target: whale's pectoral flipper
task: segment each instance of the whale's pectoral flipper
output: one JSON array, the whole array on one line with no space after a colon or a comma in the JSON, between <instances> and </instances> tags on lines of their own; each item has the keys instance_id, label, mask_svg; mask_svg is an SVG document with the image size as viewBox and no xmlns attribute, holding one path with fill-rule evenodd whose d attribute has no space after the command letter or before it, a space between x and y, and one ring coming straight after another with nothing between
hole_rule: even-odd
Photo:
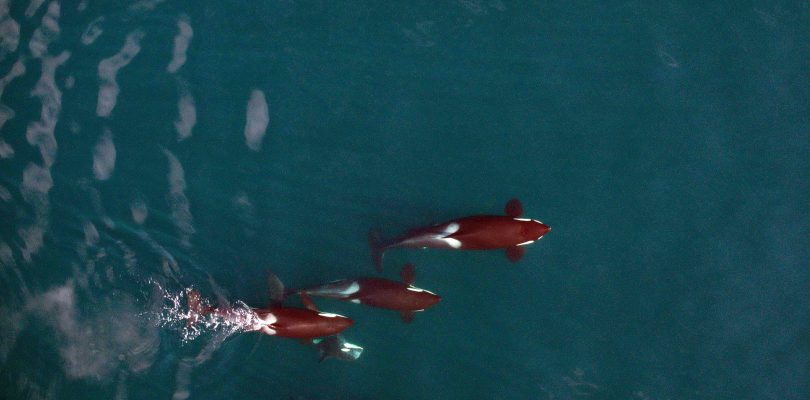
<instances>
[{"instance_id":1,"label":"whale's pectoral flipper","mask_svg":"<svg viewBox=\"0 0 810 400\"><path fill-rule=\"evenodd\" d=\"M509 260L514 263L520 261L523 257L525 253L525 247L513 246L506 249L506 255Z\"/></svg>"},{"instance_id":2,"label":"whale's pectoral flipper","mask_svg":"<svg viewBox=\"0 0 810 400\"><path fill-rule=\"evenodd\" d=\"M401 320L406 323L411 323L413 320L415 315L414 311L401 311L400 314Z\"/></svg>"}]
</instances>

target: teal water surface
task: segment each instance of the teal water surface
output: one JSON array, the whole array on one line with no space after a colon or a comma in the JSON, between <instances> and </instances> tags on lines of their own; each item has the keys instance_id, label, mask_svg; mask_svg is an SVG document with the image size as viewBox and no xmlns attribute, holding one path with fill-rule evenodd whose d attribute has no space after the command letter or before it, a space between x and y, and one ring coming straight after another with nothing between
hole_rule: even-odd
<instances>
[{"instance_id":1,"label":"teal water surface","mask_svg":"<svg viewBox=\"0 0 810 400\"><path fill-rule=\"evenodd\" d=\"M810 211L810 78L809 74L810 6L807 2L516 2L493 0L430 2L244 1L29 1L0 1L0 336L0 398L226 399L810 399ZM410 261L417 266L416 285L442 295L442 301L405 325L394 312L320 299L320 308L355 319L345 338L366 348L358 361L318 360L317 351L296 341L211 327L184 341L182 309L170 308L185 288L195 287L210 301L242 302L258 308L269 303L265 272L270 268L291 288L340 279L375 275L366 238L372 227L391 237L411 228L472 214L499 214L512 196L522 199L526 213L554 229L514 265L499 251L393 250L386 255L385 277L397 279L400 266Z\"/></svg>"}]
</instances>

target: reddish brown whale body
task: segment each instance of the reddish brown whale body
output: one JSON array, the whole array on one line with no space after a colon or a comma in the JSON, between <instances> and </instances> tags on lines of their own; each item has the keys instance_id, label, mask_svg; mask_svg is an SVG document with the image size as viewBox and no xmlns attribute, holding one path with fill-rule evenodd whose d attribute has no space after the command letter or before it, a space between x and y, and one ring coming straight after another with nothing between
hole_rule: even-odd
<instances>
[{"instance_id":1,"label":"reddish brown whale body","mask_svg":"<svg viewBox=\"0 0 810 400\"><path fill-rule=\"evenodd\" d=\"M254 310L260 319L268 320L269 315L275 316L276 321L260 328L262 332L281 337L307 339L329 336L339 333L350 327L354 323L351 319L335 314L314 311L308 309L289 307L274 306L267 309Z\"/></svg>"},{"instance_id":2,"label":"reddish brown whale body","mask_svg":"<svg viewBox=\"0 0 810 400\"><path fill-rule=\"evenodd\" d=\"M296 291L300 294L338 299L380 308L400 311L403 320L409 323L413 316L413 312L422 311L434 305L440 301L441 297L431 292L411 285L414 281L415 273L413 266L409 264L403 267L401 274L402 282L378 278L363 278L355 280L342 280Z\"/></svg>"},{"instance_id":3,"label":"reddish brown whale body","mask_svg":"<svg viewBox=\"0 0 810 400\"><path fill-rule=\"evenodd\" d=\"M387 243L383 243L376 232L372 232L369 237L369 241L372 248L372 259L378 270L382 270L382 258L385 251L392 248L436 248L470 250L482 250L507 249L507 256L513 262L517 261L523 256L523 249L519 247L530 244L544 236L551 228L539 221L520 217L523 208L518 199L512 199L506 206L506 215L487 215L464 217L429 227L417 228L402 236Z\"/></svg>"},{"instance_id":4,"label":"reddish brown whale body","mask_svg":"<svg viewBox=\"0 0 810 400\"><path fill-rule=\"evenodd\" d=\"M197 322L198 316L213 314L226 320L232 319L241 323L246 323L245 329L249 331L260 331L266 334L282 337L304 339L309 339L328 336L342 332L353 324L352 320L344 316L307 309L274 305L268 308L260 309L252 309L253 317L246 321L244 316L227 308L221 308L203 307L199 293L195 290L190 290L188 296L189 306L192 312L187 323L192 324Z\"/></svg>"}]
</instances>

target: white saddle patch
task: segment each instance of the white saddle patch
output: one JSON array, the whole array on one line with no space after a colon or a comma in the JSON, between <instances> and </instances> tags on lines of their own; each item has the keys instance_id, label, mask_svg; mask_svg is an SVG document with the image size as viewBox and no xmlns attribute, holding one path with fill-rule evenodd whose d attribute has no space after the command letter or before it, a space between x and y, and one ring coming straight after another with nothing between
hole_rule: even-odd
<instances>
[{"instance_id":1,"label":"white saddle patch","mask_svg":"<svg viewBox=\"0 0 810 400\"><path fill-rule=\"evenodd\" d=\"M360 303L360 299L351 299L350 302L355 304L359 304Z\"/></svg>"},{"instance_id":2,"label":"white saddle patch","mask_svg":"<svg viewBox=\"0 0 810 400\"><path fill-rule=\"evenodd\" d=\"M258 319L264 324L269 325L277 322L277 317L272 313L268 313Z\"/></svg>"},{"instance_id":3,"label":"white saddle patch","mask_svg":"<svg viewBox=\"0 0 810 400\"><path fill-rule=\"evenodd\" d=\"M453 238L449 238L445 237L440 239L444 241L445 242L451 247L455 249L461 248L462 244L459 240Z\"/></svg>"},{"instance_id":4,"label":"white saddle patch","mask_svg":"<svg viewBox=\"0 0 810 400\"><path fill-rule=\"evenodd\" d=\"M424 292L425 290L423 289L411 286L410 286L405 289L415 292Z\"/></svg>"},{"instance_id":5,"label":"white saddle patch","mask_svg":"<svg viewBox=\"0 0 810 400\"><path fill-rule=\"evenodd\" d=\"M522 243L520 243L515 246L521 246L530 244L536 241L534 240L530 240Z\"/></svg>"},{"instance_id":6,"label":"white saddle patch","mask_svg":"<svg viewBox=\"0 0 810 400\"><path fill-rule=\"evenodd\" d=\"M458 223L453 222L453 223L448 224L445 228L442 235L447 236L455 233L459 230L460 226Z\"/></svg>"},{"instance_id":7,"label":"white saddle patch","mask_svg":"<svg viewBox=\"0 0 810 400\"><path fill-rule=\"evenodd\" d=\"M352 282L349 286L342 290L338 291L339 294L344 296L348 296L357 292L360 290L360 286L358 282L356 281L352 281Z\"/></svg>"},{"instance_id":8,"label":"white saddle patch","mask_svg":"<svg viewBox=\"0 0 810 400\"><path fill-rule=\"evenodd\" d=\"M319 312L318 315L321 316L329 318L341 317L340 315L331 313L323 312Z\"/></svg>"},{"instance_id":9,"label":"white saddle patch","mask_svg":"<svg viewBox=\"0 0 810 400\"><path fill-rule=\"evenodd\" d=\"M527 218L514 218L514 220L519 221L527 222L532 221L534 220Z\"/></svg>"}]
</instances>

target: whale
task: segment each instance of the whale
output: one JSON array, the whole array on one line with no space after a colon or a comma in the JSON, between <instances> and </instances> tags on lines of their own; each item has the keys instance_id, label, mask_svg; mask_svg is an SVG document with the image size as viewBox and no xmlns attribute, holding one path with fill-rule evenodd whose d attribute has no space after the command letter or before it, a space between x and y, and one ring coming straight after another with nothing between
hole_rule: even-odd
<instances>
[{"instance_id":1,"label":"whale","mask_svg":"<svg viewBox=\"0 0 810 400\"><path fill-rule=\"evenodd\" d=\"M511 199L505 206L504 215L475 215L452 220L430 226L415 228L403 235L388 241L383 240L378 230L370 230L368 239L371 249L373 265L380 273L383 269L383 256L386 251L395 248L432 248L462 250L486 250L505 249L507 258L513 262L518 262L525 255L525 246L533 243L540 239L551 230L549 226L538 220L522 217L523 211L522 203L517 199Z\"/></svg>"},{"instance_id":2,"label":"whale","mask_svg":"<svg viewBox=\"0 0 810 400\"><path fill-rule=\"evenodd\" d=\"M305 304L311 302L311 297L320 297L336 299L364 305L398 311L402 320L407 323L413 321L414 313L423 311L441 301L440 296L427 290L413 286L415 279L415 267L411 264L405 264L400 273L400 281L371 277L356 279L344 279L293 291L296 294L300 295Z\"/></svg>"}]
</instances>

